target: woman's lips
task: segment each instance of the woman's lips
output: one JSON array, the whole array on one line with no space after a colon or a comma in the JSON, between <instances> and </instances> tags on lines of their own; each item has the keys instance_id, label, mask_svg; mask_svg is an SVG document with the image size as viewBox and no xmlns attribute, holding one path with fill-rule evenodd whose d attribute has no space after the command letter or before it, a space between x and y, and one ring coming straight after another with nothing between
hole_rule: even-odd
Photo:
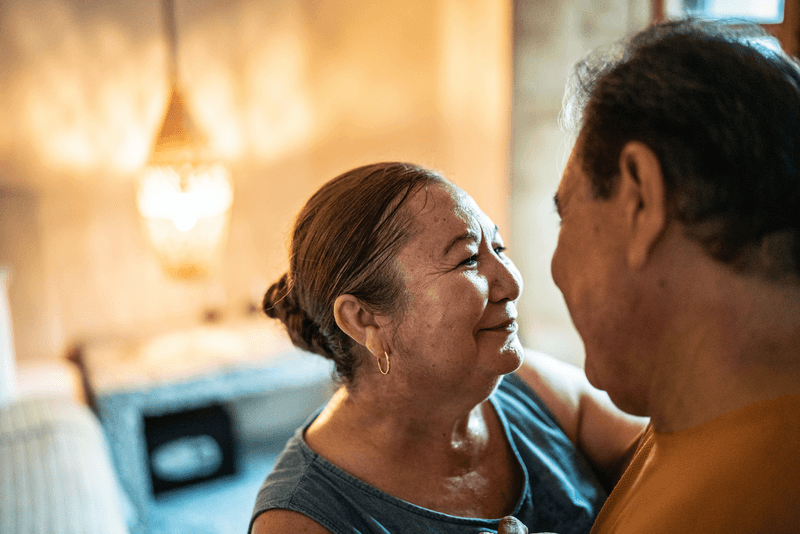
<instances>
[{"instance_id":1,"label":"woman's lips","mask_svg":"<svg viewBox=\"0 0 800 534\"><path fill-rule=\"evenodd\" d=\"M493 332L500 332L507 333L516 332L517 328L517 324L515 319L510 319L491 327L482 330Z\"/></svg>"}]
</instances>

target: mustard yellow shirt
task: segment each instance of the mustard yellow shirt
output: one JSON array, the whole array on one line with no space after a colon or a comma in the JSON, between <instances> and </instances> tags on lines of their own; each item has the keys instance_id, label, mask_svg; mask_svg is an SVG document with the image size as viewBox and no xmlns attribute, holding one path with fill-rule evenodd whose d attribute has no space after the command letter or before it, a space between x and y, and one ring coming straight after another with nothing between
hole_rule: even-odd
<instances>
[{"instance_id":1,"label":"mustard yellow shirt","mask_svg":"<svg viewBox=\"0 0 800 534\"><path fill-rule=\"evenodd\" d=\"M599 514L591 534L623 533L627 534L692 533L800 533L800 394L751 405L698 426L672 433L658 433L649 425L642 436L633 460Z\"/></svg>"}]
</instances>

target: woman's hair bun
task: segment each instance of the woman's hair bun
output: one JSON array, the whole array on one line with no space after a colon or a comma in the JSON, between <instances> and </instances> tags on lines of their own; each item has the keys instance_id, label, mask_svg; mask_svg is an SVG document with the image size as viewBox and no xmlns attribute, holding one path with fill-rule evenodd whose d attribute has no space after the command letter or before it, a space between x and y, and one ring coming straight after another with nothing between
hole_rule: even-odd
<instances>
[{"instance_id":1,"label":"woman's hair bun","mask_svg":"<svg viewBox=\"0 0 800 534\"><path fill-rule=\"evenodd\" d=\"M278 319L283 323L293 343L301 349L330 358L331 356L325 337L318 326L298 303L295 297L292 286L289 282L288 272L268 288L262 304L264 312L268 317Z\"/></svg>"},{"instance_id":2,"label":"woman's hair bun","mask_svg":"<svg viewBox=\"0 0 800 534\"><path fill-rule=\"evenodd\" d=\"M285 313L286 304L291 305L291 299L289 294L290 290L288 282L288 273L284 273L281 278L270 286L265 294L262 304L263 310L268 317L275 318L283 320Z\"/></svg>"}]
</instances>

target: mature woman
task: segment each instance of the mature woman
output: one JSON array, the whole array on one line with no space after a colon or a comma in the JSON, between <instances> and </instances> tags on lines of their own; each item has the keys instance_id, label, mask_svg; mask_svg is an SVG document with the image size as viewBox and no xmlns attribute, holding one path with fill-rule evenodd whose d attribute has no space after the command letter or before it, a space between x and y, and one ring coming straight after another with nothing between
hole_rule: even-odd
<instances>
[{"instance_id":1,"label":"mature woman","mask_svg":"<svg viewBox=\"0 0 800 534\"><path fill-rule=\"evenodd\" d=\"M502 516L514 515L533 531L587 532L613 484L641 425L620 413L585 381L581 372L542 355L523 350L517 337L516 306L522 287L521 276L507 255L497 227L462 190L432 171L405 163L382 163L354 169L330 181L311 197L297 218L293 234L289 272L269 288L264 300L265 313L282 321L296 346L334 360L341 386L327 405L295 433L259 492L250 529L256 534L296 532L371 533L402 532L473 533L495 531Z\"/></svg>"}]
</instances>

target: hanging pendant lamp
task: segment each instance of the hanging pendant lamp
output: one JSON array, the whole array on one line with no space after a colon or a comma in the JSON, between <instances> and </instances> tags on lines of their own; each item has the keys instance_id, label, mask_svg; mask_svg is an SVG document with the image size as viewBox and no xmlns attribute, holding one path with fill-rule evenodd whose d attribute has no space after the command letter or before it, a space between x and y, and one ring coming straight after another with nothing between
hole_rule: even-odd
<instances>
[{"instance_id":1,"label":"hanging pendant lamp","mask_svg":"<svg viewBox=\"0 0 800 534\"><path fill-rule=\"evenodd\" d=\"M205 277L219 262L228 230L233 193L230 171L224 163L211 157L207 141L190 117L179 88L177 72L177 46L173 0L162 0L166 40L169 46L170 79L171 91L166 112L147 165L141 177L137 195L137 205L145 232L164 270L173 277L188 279Z\"/></svg>"}]
</instances>

